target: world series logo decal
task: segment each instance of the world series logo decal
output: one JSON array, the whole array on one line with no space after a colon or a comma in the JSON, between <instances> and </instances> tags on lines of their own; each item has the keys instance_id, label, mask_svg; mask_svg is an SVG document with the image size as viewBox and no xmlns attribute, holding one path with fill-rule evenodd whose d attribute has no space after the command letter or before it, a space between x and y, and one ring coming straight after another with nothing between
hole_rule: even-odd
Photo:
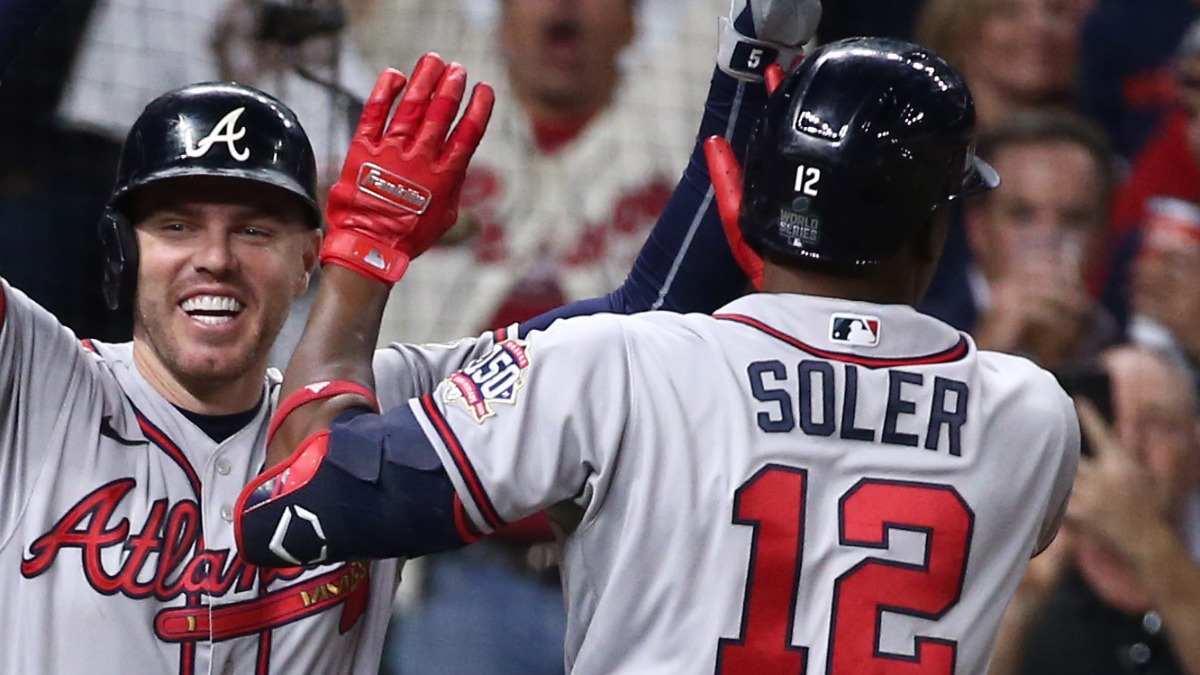
<instances>
[{"instance_id":1,"label":"world series logo decal","mask_svg":"<svg viewBox=\"0 0 1200 675\"><path fill-rule=\"evenodd\" d=\"M489 354L476 360L448 379L454 386L446 389L442 400L447 404L462 403L479 424L496 414L491 404L498 403L514 404L518 392L525 383L525 373L530 364L526 341L511 339L497 344Z\"/></svg>"}]
</instances>

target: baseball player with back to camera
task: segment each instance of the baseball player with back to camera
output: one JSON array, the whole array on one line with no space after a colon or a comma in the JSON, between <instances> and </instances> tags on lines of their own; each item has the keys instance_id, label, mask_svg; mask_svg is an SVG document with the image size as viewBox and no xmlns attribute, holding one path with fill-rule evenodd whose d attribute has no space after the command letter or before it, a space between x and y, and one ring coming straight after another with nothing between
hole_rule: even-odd
<instances>
[{"instance_id":1,"label":"baseball player with back to camera","mask_svg":"<svg viewBox=\"0 0 1200 675\"><path fill-rule=\"evenodd\" d=\"M268 423L278 398L281 375L265 366L268 353L293 298L303 292L318 257L361 267L377 260L344 235L348 224L381 228L404 212L385 199L369 204L331 199L329 234L322 243L311 146L299 122L286 106L256 89L212 82L167 93L148 106L129 132L103 233L109 257L106 290L112 302L134 302L136 322L132 343L82 342L19 291L0 279L0 426L6 433L0 456L0 563L11 575L0 586L0 671L7 674L144 673L376 673L399 567L396 561L259 568L237 554L231 521L237 493L263 466ZM789 59L816 29L816 0L784 3L734 1L701 125L696 153L628 280L612 294L549 314L511 333L543 327L561 315L599 311L634 312L656 305L674 309L711 309L736 294L746 279L730 254L702 159L701 140L716 132L744 148L754 118L767 99L761 76L767 62ZM398 187L380 178L433 174L423 232L437 232L453 209L463 167L486 122L490 98L486 88L468 104L450 149L438 144L416 148L396 136L392 151L350 157L340 195L357 186ZM414 73L410 85L394 70L382 76L368 108L378 113L402 97L395 120L448 128L465 93L465 72L430 55ZM426 391L508 335L509 330L449 346L394 346L379 352L377 378L395 405ZM366 116L360 137L381 120Z\"/></svg>"},{"instance_id":2,"label":"baseball player with back to camera","mask_svg":"<svg viewBox=\"0 0 1200 675\"><path fill-rule=\"evenodd\" d=\"M853 39L820 47L782 80L750 140L738 226L749 245L764 255L761 291L736 300L714 315L657 313L579 317L505 341L406 406L374 412L369 346L388 287L370 278L330 266L283 387L301 407L280 407L265 473L243 492L235 525L243 554L260 565L418 554L468 544L508 521L547 508L565 536L563 572L568 611L567 668L571 673L984 673L1002 612L1028 561L1054 537L1077 465L1079 434L1073 403L1050 374L1020 357L978 351L964 334L911 308L929 284L945 236L947 203L999 183L995 171L973 155L974 103L960 76L942 58L913 44L887 39ZM734 172L728 148L717 142L713 162Z\"/></svg>"}]
</instances>

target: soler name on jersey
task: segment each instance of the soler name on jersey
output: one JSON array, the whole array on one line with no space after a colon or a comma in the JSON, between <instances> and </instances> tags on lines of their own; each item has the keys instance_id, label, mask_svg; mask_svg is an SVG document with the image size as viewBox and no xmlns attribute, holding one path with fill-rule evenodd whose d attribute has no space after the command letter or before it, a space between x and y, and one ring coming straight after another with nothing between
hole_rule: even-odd
<instances>
[{"instance_id":1,"label":"soler name on jersey","mask_svg":"<svg viewBox=\"0 0 1200 675\"><path fill-rule=\"evenodd\" d=\"M788 365L778 360L752 362L747 369L751 393L758 402L755 422L762 431L769 433L787 433L798 429L808 436L831 437L934 450L944 449L954 456L961 456L961 429L966 422L969 391L967 384L959 380L895 368L879 371L848 363L838 363L822 360L804 360Z\"/></svg>"}]
</instances>

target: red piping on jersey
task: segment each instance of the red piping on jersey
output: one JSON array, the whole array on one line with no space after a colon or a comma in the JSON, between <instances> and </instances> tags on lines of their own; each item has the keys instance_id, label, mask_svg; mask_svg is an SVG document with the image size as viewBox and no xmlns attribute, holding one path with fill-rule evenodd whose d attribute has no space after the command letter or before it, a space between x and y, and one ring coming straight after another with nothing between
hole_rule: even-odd
<instances>
[{"instance_id":1,"label":"red piping on jersey","mask_svg":"<svg viewBox=\"0 0 1200 675\"><path fill-rule=\"evenodd\" d=\"M494 339L495 342L498 343L502 342L507 339L508 331L506 327L502 327L493 331Z\"/></svg>"},{"instance_id":2,"label":"red piping on jersey","mask_svg":"<svg viewBox=\"0 0 1200 675\"><path fill-rule=\"evenodd\" d=\"M735 314L714 314L715 319L735 322L754 328L794 347L820 358L859 365L869 368L884 368L911 365L929 365L953 362L962 359L971 350L965 337L960 336L959 342L947 349L929 355L899 358L888 358L872 357L825 350L815 347L751 317Z\"/></svg>"},{"instance_id":3,"label":"red piping on jersey","mask_svg":"<svg viewBox=\"0 0 1200 675\"><path fill-rule=\"evenodd\" d=\"M92 339L88 338L79 340L81 344L86 351L93 353L98 353L95 345ZM2 323L2 319L0 319L0 323Z\"/></svg>"},{"instance_id":4,"label":"red piping on jersey","mask_svg":"<svg viewBox=\"0 0 1200 675\"><path fill-rule=\"evenodd\" d=\"M176 444L134 406L135 415L140 427L150 440L172 458L185 474L195 494L197 502L200 503L201 491L201 483L197 474L184 454Z\"/></svg>"},{"instance_id":5,"label":"red piping on jersey","mask_svg":"<svg viewBox=\"0 0 1200 675\"><path fill-rule=\"evenodd\" d=\"M453 499L453 508L454 522L457 533L464 542L468 544L477 542L481 537L472 524L459 495L456 492Z\"/></svg>"},{"instance_id":6,"label":"red piping on jersey","mask_svg":"<svg viewBox=\"0 0 1200 675\"><path fill-rule=\"evenodd\" d=\"M444 417L433 402L431 396L425 395L420 398L422 408L448 450L467 486L473 500L489 528L494 530L505 524L504 520L500 517L483 487L474 468L467 457L463 448Z\"/></svg>"},{"instance_id":7,"label":"red piping on jersey","mask_svg":"<svg viewBox=\"0 0 1200 675\"><path fill-rule=\"evenodd\" d=\"M270 658L272 642L272 633L269 631L264 631L261 635L259 640L256 664L256 675L267 675L270 671Z\"/></svg>"}]
</instances>

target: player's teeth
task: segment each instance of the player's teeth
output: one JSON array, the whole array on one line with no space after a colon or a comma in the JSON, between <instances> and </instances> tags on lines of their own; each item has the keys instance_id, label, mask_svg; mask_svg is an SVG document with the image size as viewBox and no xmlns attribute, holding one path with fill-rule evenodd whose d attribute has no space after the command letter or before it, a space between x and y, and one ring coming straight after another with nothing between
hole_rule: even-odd
<instances>
[{"instance_id":1,"label":"player's teeth","mask_svg":"<svg viewBox=\"0 0 1200 675\"><path fill-rule=\"evenodd\" d=\"M236 312L241 310L243 306L237 299L225 296L205 295L199 295L187 299L181 304L181 308L186 312L206 311L213 312Z\"/></svg>"},{"instance_id":2,"label":"player's teeth","mask_svg":"<svg viewBox=\"0 0 1200 675\"><path fill-rule=\"evenodd\" d=\"M215 325L222 324L233 319L229 316L207 315L194 315L192 318L202 323L209 325Z\"/></svg>"}]
</instances>

